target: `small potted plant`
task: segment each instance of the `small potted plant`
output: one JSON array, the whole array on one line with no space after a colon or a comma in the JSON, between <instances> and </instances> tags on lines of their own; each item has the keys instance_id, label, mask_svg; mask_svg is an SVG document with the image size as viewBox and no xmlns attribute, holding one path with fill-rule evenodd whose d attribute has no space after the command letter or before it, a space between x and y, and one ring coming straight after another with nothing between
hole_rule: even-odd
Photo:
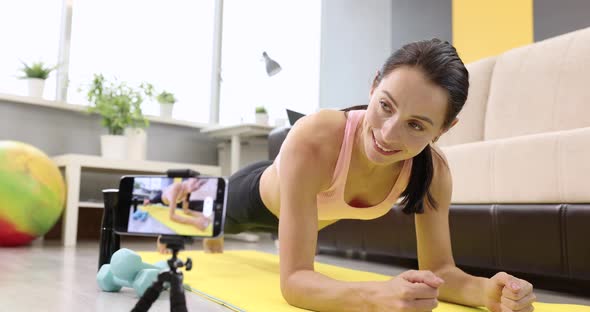
<instances>
[{"instance_id":1,"label":"small potted plant","mask_svg":"<svg viewBox=\"0 0 590 312\"><path fill-rule=\"evenodd\" d=\"M27 63L21 61L24 67L20 69L25 75L19 78L26 79L28 83L28 96L42 98L45 84L45 80L47 79L49 75L56 67L51 67L45 66L44 62L34 62L30 65L26 64Z\"/></svg>"},{"instance_id":2,"label":"small potted plant","mask_svg":"<svg viewBox=\"0 0 590 312\"><path fill-rule=\"evenodd\" d=\"M268 115L266 110L264 106L257 106L255 110L255 119L257 124L266 125L268 125Z\"/></svg>"},{"instance_id":3,"label":"small potted plant","mask_svg":"<svg viewBox=\"0 0 590 312\"><path fill-rule=\"evenodd\" d=\"M139 91L130 87L124 82L106 82L104 76L95 74L93 81L87 93L87 98L91 104L88 109L89 112L98 113L102 118L101 123L108 131L108 135L101 135L101 152L103 157L115 159L145 159L146 140L143 128L149 125L148 121L143 115L141 108L141 104L145 98L152 96L153 87L148 84L142 84ZM139 137L140 143L128 139L132 134ZM140 156L127 157L131 154L127 151L133 152L132 155L138 155Z\"/></svg>"},{"instance_id":4,"label":"small potted plant","mask_svg":"<svg viewBox=\"0 0 590 312\"><path fill-rule=\"evenodd\" d=\"M158 94L156 98L158 102L160 105L160 116L163 117L168 118L172 118L172 114L174 105L177 101L173 94L164 90L162 92Z\"/></svg>"}]
</instances>

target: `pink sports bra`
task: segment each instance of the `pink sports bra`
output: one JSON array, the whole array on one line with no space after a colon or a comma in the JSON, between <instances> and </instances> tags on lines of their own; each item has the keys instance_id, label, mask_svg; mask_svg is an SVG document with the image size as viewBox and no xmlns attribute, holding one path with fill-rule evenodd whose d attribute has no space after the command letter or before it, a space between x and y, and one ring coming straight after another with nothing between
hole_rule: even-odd
<instances>
[{"instance_id":1,"label":"pink sports bra","mask_svg":"<svg viewBox=\"0 0 590 312\"><path fill-rule=\"evenodd\" d=\"M333 176L331 186L327 189L317 194L318 220L325 220L348 219L361 219L365 220L377 218L387 213L393 206L396 202L408 183L412 165L412 159L405 160L401 171L398 178L388 196L380 203L374 206L359 208L350 206L344 199L345 188L351 157L354 138L358 123L362 121L366 110L354 110L348 112L348 116L345 128L345 132L337 162ZM277 169L277 174L281 175L279 163L280 151L275 160L275 165Z\"/></svg>"}]
</instances>

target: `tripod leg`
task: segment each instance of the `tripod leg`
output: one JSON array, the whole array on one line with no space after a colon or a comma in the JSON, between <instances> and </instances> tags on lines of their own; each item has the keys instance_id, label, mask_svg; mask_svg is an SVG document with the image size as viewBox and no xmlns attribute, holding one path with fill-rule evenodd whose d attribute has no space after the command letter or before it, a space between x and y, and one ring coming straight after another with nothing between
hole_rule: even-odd
<instances>
[{"instance_id":1,"label":"tripod leg","mask_svg":"<svg viewBox=\"0 0 590 312\"><path fill-rule=\"evenodd\" d=\"M185 296L183 285L183 277L182 273L178 273L171 276L170 287L170 312L188 312L186 305L186 301Z\"/></svg>"},{"instance_id":2,"label":"tripod leg","mask_svg":"<svg viewBox=\"0 0 590 312\"><path fill-rule=\"evenodd\" d=\"M163 289L163 280L159 277L157 281L156 281L147 289L131 311L134 312L147 312L150 308L153 303L159 296L159 295Z\"/></svg>"}]
</instances>

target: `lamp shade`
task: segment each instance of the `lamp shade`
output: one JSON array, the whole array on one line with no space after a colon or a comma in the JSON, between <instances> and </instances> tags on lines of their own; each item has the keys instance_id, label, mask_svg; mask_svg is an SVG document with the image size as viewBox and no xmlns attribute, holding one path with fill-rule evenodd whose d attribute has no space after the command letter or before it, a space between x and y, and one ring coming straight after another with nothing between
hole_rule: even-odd
<instances>
[{"instance_id":1,"label":"lamp shade","mask_svg":"<svg viewBox=\"0 0 590 312\"><path fill-rule=\"evenodd\" d=\"M266 71L269 77L275 75L280 72L282 68L281 67L277 62L270 58L266 52L263 52L263 56L265 63Z\"/></svg>"}]
</instances>

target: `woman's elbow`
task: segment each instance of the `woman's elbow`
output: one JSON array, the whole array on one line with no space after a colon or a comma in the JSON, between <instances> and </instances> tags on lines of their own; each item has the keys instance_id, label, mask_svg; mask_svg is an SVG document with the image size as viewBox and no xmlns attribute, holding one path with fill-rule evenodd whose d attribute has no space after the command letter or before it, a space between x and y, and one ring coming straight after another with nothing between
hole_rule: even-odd
<instances>
[{"instance_id":1,"label":"woman's elbow","mask_svg":"<svg viewBox=\"0 0 590 312\"><path fill-rule=\"evenodd\" d=\"M293 306L299 306L301 297L297 288L297 284L295 280L297 278L296 273L292 273L284 277L281 275L280 283L281 293L283 297L287 303Z\"/></svg>"},{"instance_id":2,"label":"woman's elbow","mask_svg":"<svg viewBox=\"0 0 590 312\"><path fill-rule=\"evenodd\" d=\"M281 276L280 283L281 293L283 297L290 305L294 305L294 301L293 289L289 282L290 277L291 275L285 277Z\"/></svg>"}]
</instances>

